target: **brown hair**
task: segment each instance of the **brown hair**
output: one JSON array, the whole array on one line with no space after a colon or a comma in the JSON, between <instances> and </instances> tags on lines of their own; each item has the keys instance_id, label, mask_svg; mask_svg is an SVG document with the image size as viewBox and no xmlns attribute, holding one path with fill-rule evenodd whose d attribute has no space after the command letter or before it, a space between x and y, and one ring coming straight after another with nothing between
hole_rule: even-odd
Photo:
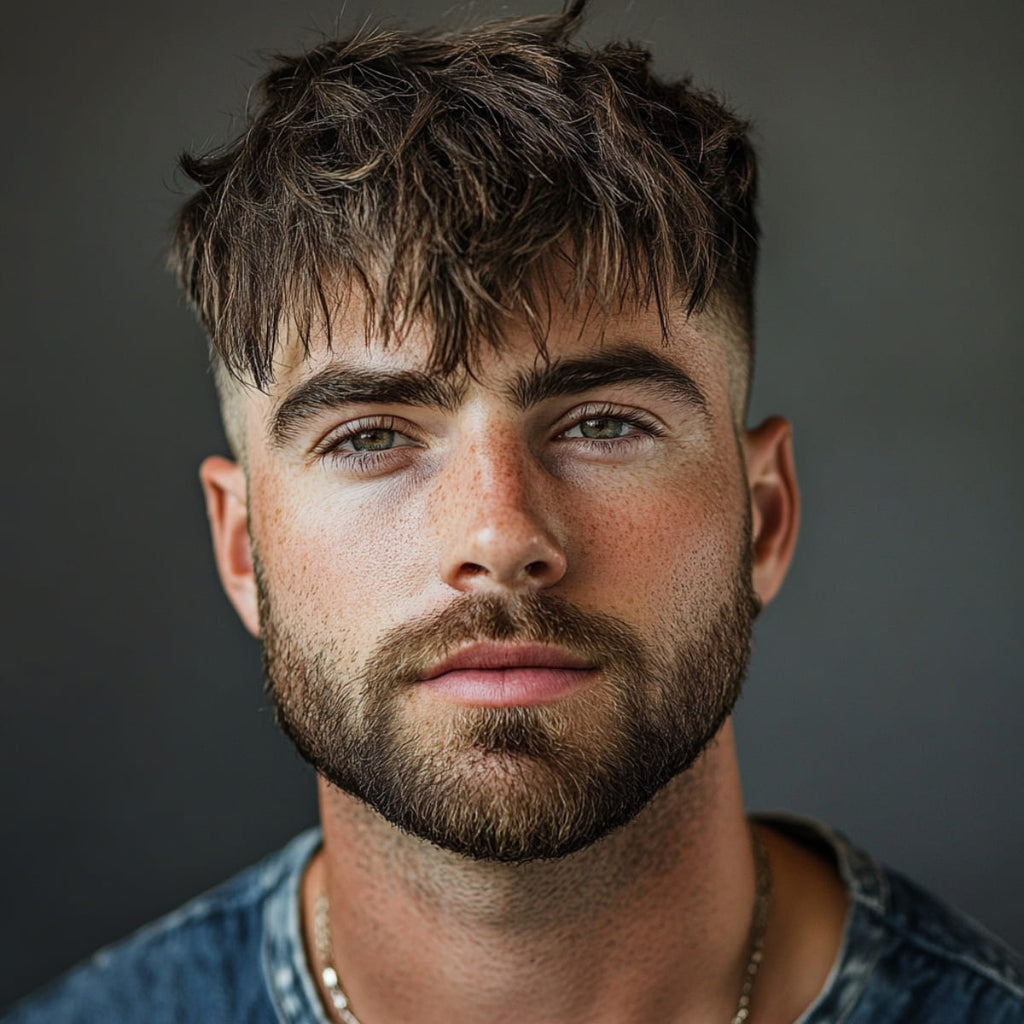
<instances>
[{"instance_id":1,"label":"brown hair","mask_svg":"<svg viewBox=\"0 0 1024 1024\"><path fill-rule=\"evenodd\" d=\"M756 165L746 126L711 95L653 76L648 51L615 42L595 51L571 42L587 0L572 0L562 14L500 22L454 33L407 34L378 29L323 43L300 57L279 57L260 83L246 129L235 141L206 157L182 156L181 167L200 186L179 212L171 263L207 332L221 370L264 389L271 381L275 348L281 329L292 329L307 348L316 329L326 329L354 286L365 292L367 327L388 343L417 317L432 323L434 368L444 373L471 364L481 345L499 346L504 316L524 318L542 352L556 264L564 264L558 300L612 307L627 298L656 304L664 325L669 301L681 293L691 314L714 302L727 310L748 347L758 230L754 209Z\"/></svg>"}]
</instances>

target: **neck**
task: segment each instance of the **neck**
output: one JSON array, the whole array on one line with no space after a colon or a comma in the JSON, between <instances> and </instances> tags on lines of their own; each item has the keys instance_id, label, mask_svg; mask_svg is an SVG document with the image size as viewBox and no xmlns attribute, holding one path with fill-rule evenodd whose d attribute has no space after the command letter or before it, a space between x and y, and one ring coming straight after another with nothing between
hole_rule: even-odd
<instances>
[{"instance_id":1,"label":"neck","mask_svg":"<svg viewBox=\"0 0 1024 1024\"><path fill-rule=\"evenodd\" d=\"M471 861L402 834L358 801L321 782L324 847L303 882L307 945L311 950L312 905L320 891L329 896L334 962L353 1007L363 1024L388 1024L393 1021L591 1022L730 1021L747 961L755 883L749 834L743 810L731 727L728 723L695 766L667 786L630 824L584 850L560 860L513 865Z\"/></svg>"}]
</instances>

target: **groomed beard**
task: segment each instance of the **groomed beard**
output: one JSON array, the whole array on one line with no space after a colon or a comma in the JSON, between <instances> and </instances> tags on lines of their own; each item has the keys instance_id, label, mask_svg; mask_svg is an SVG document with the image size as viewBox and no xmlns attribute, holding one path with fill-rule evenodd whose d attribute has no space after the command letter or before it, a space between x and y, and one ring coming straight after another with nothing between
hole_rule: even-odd
<instances>
[{"instance_id":1,"label":"groomed beard","mask_svg":"<svg viewBox=\"0 0 1024 1024\"><path fill-rule=\"evenodd\" d=\"M752 621L758 610L745 564L731 582L725 602L698 627L680 617L678 634L654 645L617 617L582 610L542 591L510 596L472 595L461 597L442 611L402 625L385 634L363 666L353 666L352 655L326 642L293 634L275 616L263 573L258 572L265 682L281 725L303 756L327 782L364 801L399 829L453 852L473 858L510 862L562 857L592 843L631 820L668 781L691 766L715 736L737 701L749 658ZM537 642L564 648L600 669L593 683L554 703L512 707L473 707L415 698L414 688L428 669L456 647L472 641Z\"/></svg>"}]
</instances>

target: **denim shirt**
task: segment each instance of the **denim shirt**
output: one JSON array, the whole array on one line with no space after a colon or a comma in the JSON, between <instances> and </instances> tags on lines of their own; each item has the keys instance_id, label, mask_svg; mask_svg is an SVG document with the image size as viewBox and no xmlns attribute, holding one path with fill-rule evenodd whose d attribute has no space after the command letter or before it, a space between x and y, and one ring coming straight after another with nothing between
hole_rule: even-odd
<instances>
[{"instance_id":1,"label":"denim shirt","mask_svg":"<svg viewBox=\"0 0 1024 1024\"><path fill-rule=\"evenodd\" d=\"M300 835L278 853L117 944L103 950L46 989L14 1006L0 1024L269 1024L329 1024L305 957L299 915L299 885L304 867L321 842L318 829ZM1024 1024L1024 962L985 930L896 873L886 870L836 832L804 819L765 815L757 820L833 857L852 898L840 952L821 994L794 1024Z\"/></svg>"}]
</instances>

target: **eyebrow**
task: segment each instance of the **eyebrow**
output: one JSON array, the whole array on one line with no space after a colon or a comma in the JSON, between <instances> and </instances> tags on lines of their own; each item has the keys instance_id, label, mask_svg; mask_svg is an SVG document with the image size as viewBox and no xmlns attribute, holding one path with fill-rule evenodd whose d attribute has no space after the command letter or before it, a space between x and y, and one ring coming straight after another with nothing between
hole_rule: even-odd
<instances>
[{"instance_id":1,"label":"eyebrow","mask_svg":"<svg viewBox=\"0 0 1024 1024\"><path fill-rule=\"evenodd\" d=\"M441 377L413 370L379 370L334 364L292 387L271 417L268 433L271 440L277 447L283 447L294 438L302 423L326 411L346 406L365 404L395 404L419 406L452 412L461 402L465 389L464 383L457 384Z\"/></svg>"},{"instance_id":2,"label":"eyebrow","mask_svg":"<svg viewBox=\"0 0 1024 1024\"><path fill-rule=\"evenodd\" d=\"M525 409L547 399L581 393L594 388L623 384L639 385L673 400L682 401L708 414L708 406L704 395L691 377L672 362L647 348L622 344L585 357L557 361L520 375L508 390L509 396L518 407Z\"/></svg>"},{"instance_id":3,"label":"eyebrow","mask_svg":"<svg viewBox=\"0 0 1024 1024\"><path fill-rule=\"evenodd\" d=\"M457 381L415 370L382 370L335 364L292 386L271 417L268 432L274 446L283 447L293 440L303 423L329 410L360 404L393 404L417 406L450 412L458 408L466 392L466 379ZM640 346L619 345L585 357L557 361L523 372L506 388L507 397L522 410L549 399L582 393L592 389L622 384L638 385L677 401L681 400L707 414L707 401L694 380L679 367L658 354Z\"/></svg>"}]
</instances>

